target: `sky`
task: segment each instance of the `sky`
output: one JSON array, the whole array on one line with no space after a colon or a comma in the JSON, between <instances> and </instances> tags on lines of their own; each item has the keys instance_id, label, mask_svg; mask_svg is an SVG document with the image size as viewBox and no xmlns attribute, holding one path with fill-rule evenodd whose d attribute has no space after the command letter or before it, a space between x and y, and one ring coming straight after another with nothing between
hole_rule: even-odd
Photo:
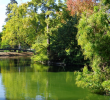
<instances>
[{"instance_id":1,"label":"sky","mask_svg":"<svg viewBox=\"0 0 110 100\"><path fill-rule=\"evenodd\" d=\"M4 23L6 17L5 12L6 14L6 7L9 2L10 4L10 0L0 0L1 1L0 4L0 32L2 32L2 26L5 25L5 21ZM32 0L16 0L18 3L19 6L21 3L24 3Z\"/></svg>"}]
</instances>

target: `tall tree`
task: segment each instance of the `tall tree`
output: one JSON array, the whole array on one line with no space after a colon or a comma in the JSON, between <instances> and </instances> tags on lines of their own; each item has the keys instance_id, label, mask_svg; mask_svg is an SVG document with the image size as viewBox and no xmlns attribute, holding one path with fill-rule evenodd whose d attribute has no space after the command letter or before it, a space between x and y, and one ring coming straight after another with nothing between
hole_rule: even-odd
<instances>
[{"instance_id":1,"label":"tall tree","mask_svg":"<svg viewBox=\"0 0 110 100\"><path fill-rule=\"evenodd\" d=\"M78 38L78 44L81 45L82 51L83 49L83 53L85 56L85 58L89 58L91 63L90 62L91 71L90 69L89 71L87 66L84 67L83 72L78 72L78 77L77 75L76 81L77 85L83 87L83 88L86 87L92 89L93 92L104 94L104 93L108 94L110 90L110 55L110 46L109 48L110 40L110 28L109 24L110 18L108 13L106 12L109 8L107 5L107 8L104 4L100 4L102 5L96 10L94 12L92 15L88 16L87 13L84 13L81 18L79 22L78 29L77 40Z\"/></svg>"},{"instance_id":2,"label":"tall tree","mask_svg":"<svg viewBox=\"0 0 110 100\"><path fill-rule=\"evenodd\" d=\"M34 1L34 5L36 2L38 9L39 7L41 11L40 16L43 15L44 16L42 21L39 23L45 23L44 28L45 29L43 33L42 34L44 33L45 34L45 38L47 38L47 46L46 44L47 51L47 55L49 59L50 49L50 45L49 47L50 43L50 34L52 34L52 30L51 32L52 28L54 28L54 27L58 21L58 20L60 20L55 18L57 18L57 14L54 14L59 11L61 10L59 9L63 9L64 5L62 4L61 4L60 0L58 4L55 3L55 0L43 0L39 3L40 2L36 0L32 0L33 3ZM54 21L54 25L50 24ZM57 20L56 22L55 19L56 19Z\"/></svg>"},{"instance_id":3,"label":"tall tree","mask_svg":"<svg viewBox=\"0 0 110 100\"><path fill-rule=\"evenodd\" d=\"M66 8L70 11L71 15L74 15L75 13L80 14L85 11L90 11L92 13L94 9L93 7L95 3L96 2L94 2L91 0L67 0L66 4L67 2L67 7L69 8Z\"/></svg>"},{"instance_id":4,"label":"tall tree","mask_svg":"<svg viewBox=\"0 0 110 100\"><path fill-rule=\"evenodd\" d=\"M12 12L12 8L9 6L12 4L18 4L17 1L13 0L10 0L10 4L9 2L8 5L6 7L6 15L7 15ZM5 20L6 23L9 19L8 16ZM11 16L10 15L10 17L11 17Z\"/></svg>"},{"instance_id":5,"label":"tall tree","mask_svg":"<svg viewBox=\"0 0 110 100\"><path fill-rule=\"evenodd\" d=\"M14 5L10 5L10 7L12 10L10 14L8 14L8 18L10 18L10 21L9 19L4 27L7 29L3 31L2 44L3 45L8 45L15 46L19 45L20 41L22 43L27 41L24 39L27 39L25 35L24 33L23 35L24 30L23 32L24 26L24 24L23 24L26 19L25 16L26 18L26 10L27 10L25 5L22 5L18 7L16 4L12 4ZM12 16L11 18L9 17ZM23 41L24 40L26 41Z\"/></svg>"},{"instance_id":6,"label":"tall tree","mask_svg":"<svg viewBox=\"0 0 110 100\"><path fill-rule=\"evenodd\" d=\"M45 16L45 21L47 25L46 24L46 28L47 42L48 46L47 47L47 54L49 58L50 50L50 38L49 37L50 33L48 32L50 32L49 28L51 28L50 21L52 21L50 17L55 17L53 16L56 11L59 10L57 4L54 2L57 0L44 0L42 1L42 5L40 5L40 7L43 14L44 12Z\"/></svg>"},{"instance_id":7,"label":"tall tree","mask_svg":"<svg viewBox=\"0 0 110 100\"><path fill-rule=\"evenodd\" d=\"M70 16L69 13L68 11L68 13L69 14L64 14L64 16L66 19L67 20L65 24L64 22L60 24L62 25L57 29L59 30L56 30L52 31L56 34L52 35L51 36L51 43L50 45L52 54L51 55L51 60L58 62L63 62L67 64L68 65L74 65L75 67L82 66L83 66L85 62L84 61L84 56L82 55L81 48L78 44L76 39L76 35L78 30L75 26L78 22L78 19L76 15L74 16ZM74 68L74 67L71 67L71 69ZM64 13L66 12L67 13L67 12L66 10ZM67 66L66 68L68 68Z\"/></svg>"}]
</instances>

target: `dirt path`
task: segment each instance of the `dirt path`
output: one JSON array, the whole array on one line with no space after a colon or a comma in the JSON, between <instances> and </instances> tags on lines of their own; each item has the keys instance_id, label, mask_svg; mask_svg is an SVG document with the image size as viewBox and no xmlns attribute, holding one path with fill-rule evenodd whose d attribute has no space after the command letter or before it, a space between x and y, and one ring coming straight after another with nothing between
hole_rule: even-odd
<instances>
[{"instance_id":1,"label":"dirt path","mask_svg":"<svg viewBox=\"0 0 110 100\"><path fill-rule=\"evenodd\" d=\"M34 54L31 52L24 52L20 53L14 52L0 52L0 56L30 56Z\"/></svg>"}]
</instances>

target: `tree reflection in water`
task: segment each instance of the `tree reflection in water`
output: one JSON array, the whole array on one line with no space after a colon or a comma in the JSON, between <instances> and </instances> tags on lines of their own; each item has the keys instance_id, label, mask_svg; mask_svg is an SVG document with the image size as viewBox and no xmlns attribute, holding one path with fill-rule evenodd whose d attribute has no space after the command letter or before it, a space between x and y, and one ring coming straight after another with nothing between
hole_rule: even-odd
<instances>
[{"instance_id":1,"label":"tree reflection in water","mask_svg":"<svg viewBox=\"0 0 110 100\"><path fill-rule=\"evenodd\" d=\"M0 68L2 79L2 83L4 86L5 90L5 94L6 100L21 100L19 99L28 100L67 100L95 100L95 98L99 98L96 100L107 100L110 98L106 96L107 97L91 94L93 93L88 92L88 90L80 88L78 88L75 84L75 77L73 72L48 72L50 67L39 64L31 64L29 59L25 58L15 58L18 60L10 59L2 59L0 62ZM1 86L0 88L1 90Z\"/></svg>"},{"instance_id":2,"label":"tree reflection in water","mask_svg":"<svg viewBox=\"0 0 110 100\"><path fill-rule=\"evenodd\" d=\"M33 99L38 98L48 98L48 93L47 89L48 85L47 73L43 72L37 72L35 71L40 71L47 70L48 67L44 67L44 70L42 66L43 65L37 64L31 64L30 62L31 66L30 68L29 64L29 59L28 61L25 59L10 59L6 60L4 59L0 62L2 77L2 81L5 87L6 94L6 98L9 99L30 99L35 98ZM27 67L28 65L29 67Z\"/></svg>"}]
</instances>

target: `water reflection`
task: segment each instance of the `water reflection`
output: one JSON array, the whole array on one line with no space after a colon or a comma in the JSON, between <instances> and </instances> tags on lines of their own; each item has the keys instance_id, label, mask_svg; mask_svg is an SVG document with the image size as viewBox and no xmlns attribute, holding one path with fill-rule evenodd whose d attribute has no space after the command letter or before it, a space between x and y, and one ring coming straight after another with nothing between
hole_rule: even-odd
<instances>
[{"instance_id":1,"label":"water reflection","mask_svg":"<svg viewBox=\"0 0 110 100\"><path fill-rule=\"evenodd\" d=\"M31 63L31 68L33 68L35 72L47 72L49 68L49 66L45 66L41 64L37 63L38 64L34 63L32 65Z\"/></svg>"},{"instance_id":2,"label":"water reflection","mask_svg":"<svg viewBox=\"0 0 110 100\"><path fill-rule=\"evenodd\" d=\"M8 100L21 100L19 99L28 100L109 100L109 97L105 96L97 95L91 93L87 90L76 87L75 82L75 77L73 72L48 72L48 66L46 66L39 64L31 64L30 61L31 63L30 59L24 58L16 58L16 61L14 57L14 59L3 59L0 63L0 70L2 78L1 76L0 79L1 81L0 86L1 93L2 92L1 88L4 88L5 92L5 97L4 97L0 95L0 100L2 100L1 98Z\"/></svg>"},{"instance_id":3,"label":"water reflection","mask_svg":"<svg viewBox=\"0 0 110 100\"><path fill-rule=\"evenodd\" d=\"M24 72L27 68L26 68L27 66L30 66L31 60L28 57L22 57L20 58L20 57L16 57L16 58L15 57L13 58L12 57L8 57L8 58L0 58L2 60L0 61L0 73L8 72L9 71L9 72L19 72L19 71L22 72L23 71ZM25 67L24 69L23 67ZM26 66L26 67L25 66Z\"/></svg>"},{"instance_id":4,"label":"water reflection","mask_svg":"<svg viewBox=\"0 0 110 100\"><path fill-rule=\"evenodd\" d=\"M5 100L5 92L4 87L2 83L1 77L2 77L0 73L0 100Z\"/></svg>"},{"instance_id":5,"label":"water reflection","mask_svg":"<svg viewBox=\"0 0 110 100\"><path fill-rule=\"evenodd\" d=\"M7 73L3 74L2 81L5 86L6 96L7 98L12 100L13 99L29 99L34 98L35 100L36 96L36 95L40 95L40 96L48 98L48 94L47 96L48 92L47 88L48 86L48 80L46 76L47 76L46 73L35 73L29 72L31 73L19 73L21 74L15 73Z\"/></svg>"},{"instance_id":6,"label":"water reflection","mask_svg":"<svg viewBox=\"0 0 110 100\"><path fill-rule=\"evenodd\" d=\"M48 84L47 73L42 72L38 72L39 71L45 71L49 68L47 67L43 67L42 65L38 64L39 65L33 64L30 63L30 59L24 58L15 58L13 59L2 59L0 63L0 71L2 74L2 83L4 84L5 88L5 93L6 99L10 100L15 99L15 100L24 99L39 99L43 100L44 99L49 98L49 97L48 93L49 94L47 90ZM36 73L37 71L38 73Z\"/></svg>"}]
</instances>

